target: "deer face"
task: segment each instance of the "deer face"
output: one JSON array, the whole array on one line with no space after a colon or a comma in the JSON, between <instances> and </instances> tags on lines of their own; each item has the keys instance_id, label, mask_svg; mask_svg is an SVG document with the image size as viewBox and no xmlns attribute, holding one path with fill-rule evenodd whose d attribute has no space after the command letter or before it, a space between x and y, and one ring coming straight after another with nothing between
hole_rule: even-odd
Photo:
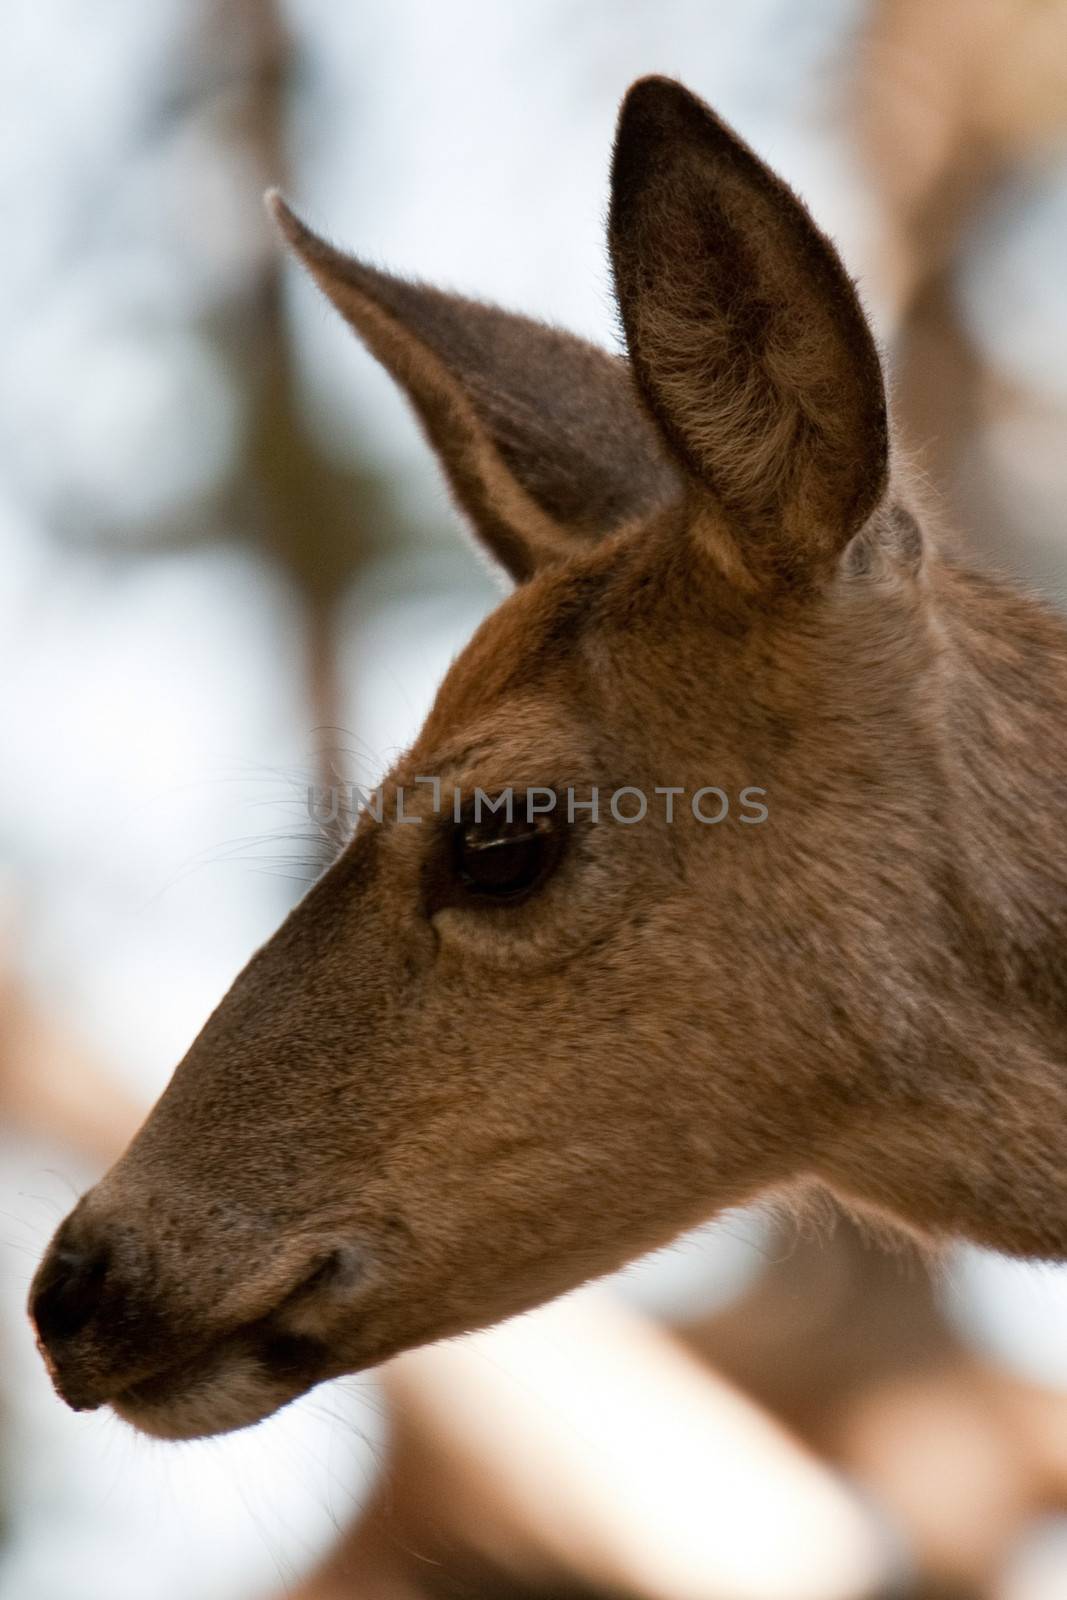
<instances>
[{"instance_id":1,"label":"deer face","mask_svg":"<svg viewBox=\"0 0 1067 1600\"><path fill-rule=\"evenodd\" d=\"M908 825L902 808L922 765L900 695L868 710L870 684L922 668L912 523L884 509L886 409L877 356L847 276L797 200L690 94L666 80L645 80L624 103L615 154L610 245L631 363L526 320L386 277L331 249L275 201L280 226L328 295L407 390L476 533L519 583L452 668L419 740L382 786L382 816L365 815L347 848L235 982L127 1153L62 1225L35 1282L31 1308L60 1392L76 1407L106 1403L146 1431L174 1438L223 1431L258 1419L320 1380L529 1307L660 1243L719 1208L832 1163L864 1101L827 1039L837 1002L818 960L854 935L910 923L920 883L887 904L881 838ZM888 934L870 961L868 1005L888 981ZM858 771L874 799L861 817L850 800ZM869 871L853 870L860 835Z\"/></svg>"}]
</instances>

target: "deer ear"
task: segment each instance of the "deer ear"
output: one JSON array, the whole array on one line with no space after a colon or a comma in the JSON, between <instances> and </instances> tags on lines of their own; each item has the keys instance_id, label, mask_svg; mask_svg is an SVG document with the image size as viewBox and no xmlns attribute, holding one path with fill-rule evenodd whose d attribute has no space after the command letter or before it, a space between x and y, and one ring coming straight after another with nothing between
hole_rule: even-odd
<instances>
[{"instance_id":1,"label":"deer ear","mask_svg":"<svg viewBox=\"0 0 1067 1600\"><path fill-rule=\"evenodd\" d=\"M457 503L492 556L520 583L544 565L572 556L576 548L681 495L681 481L634 390L628 363L569 334L517 315L375 270L329 245L297 218L275 191L266 200L285 237L325 293L406 392L446 472Z\"/></svg>"},{"instance_id":2,"label":"deer ear","mask_svg":"<svg viewBox=\"0 0 1067 1600\"><path fill-rule=\"evenodd\" d=\"M805 584L829 568L878 503L886 484L888 465L886 400L879 356L856 293L834 249L794 194L701 101L671 79L647 78L633 85L621 108L614 154L609 236L621 316L638 384L674 453L700 487L719 503L746 566L753 572Z\"/></svg>"}]
</instances>

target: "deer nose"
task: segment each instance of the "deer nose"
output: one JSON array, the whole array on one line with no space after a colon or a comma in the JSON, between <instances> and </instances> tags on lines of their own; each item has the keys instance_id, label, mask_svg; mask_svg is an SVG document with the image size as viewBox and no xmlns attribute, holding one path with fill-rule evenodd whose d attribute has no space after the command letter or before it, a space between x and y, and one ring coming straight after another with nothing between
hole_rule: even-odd
<instances>
[{"instance_id":1,"label":"deer nose","mask_svg":"<svg viewBox=\"0 0 1067 1600\"><path fill-rule=\"evenodd\" d=\"M131 1276L130 1244L124 1233L124 1263L117 1258L112 1230L94 1223L82 1207L77 1209L61 1226L39 1268L30 1291L28 1310L38 1336L39 1346L58 1392L76 1409L91 1409L102 1401L109 1367L124 1360L128 1332L137 1321L133 1287L136 1272Z\"/></svg>"},{"instance_id":2,"label":"deer nose","mask_svg":"<svg viewBox=\"0 0 1067 1600\"><path fill-rule=\"evenodd\" d=\"M104 1290L110 1264L110 1251L107 1244L87 1239L79 1242L60 1233L50 1250L34 1283L30 1303L30 1314L42 1343L50 1350L82 1332L97 1310Z\"/></svg>"}]
</instances>

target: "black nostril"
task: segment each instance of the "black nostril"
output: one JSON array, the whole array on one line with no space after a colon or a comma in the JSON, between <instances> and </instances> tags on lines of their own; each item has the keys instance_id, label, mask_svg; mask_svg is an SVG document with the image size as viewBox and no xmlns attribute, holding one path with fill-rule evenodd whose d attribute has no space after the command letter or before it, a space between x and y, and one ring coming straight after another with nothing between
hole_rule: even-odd
<instances>
[{"instance_id":1,"label":"black nostril","mask_svg":"<svg viewBox=\"0 0 1067 1600\"><path fill-rule=\"evenodd\" d=\"M285 1302L286 1305L309 1298L317 1292L330 1287L351 1288L364 1273L364 1258L357 1249L347 1246L342 1246L332 1250L322 1257L290 1293Z\"/></svg>"},{"instance_id":2,"label":"black nostril","mask_svg":"<svg viewBox=\"0 0 1067 1600\"><path fill-rule=\"evenodd\" d=\"M40 1337L46 1345L73 1337L83 1329L96 1310L109 1266L110 1253L105 1245L80 1249L68 1243L58 1244L44 1267L32 1297L30 1311Z\"/></svg>"},{"instance_id":3,"label":"black nostril","mask_svg":"<svg viewBox=\"0 0 1067 1600\"><path fill-rule=\"evenodd\" d=\"M296 1293L302 1296L313 1292L327 1286L339 1276L341 1264L340 1253L336 1250L330 1252L316 1265L298 1287Z\"/></svg>"}]
</instances>

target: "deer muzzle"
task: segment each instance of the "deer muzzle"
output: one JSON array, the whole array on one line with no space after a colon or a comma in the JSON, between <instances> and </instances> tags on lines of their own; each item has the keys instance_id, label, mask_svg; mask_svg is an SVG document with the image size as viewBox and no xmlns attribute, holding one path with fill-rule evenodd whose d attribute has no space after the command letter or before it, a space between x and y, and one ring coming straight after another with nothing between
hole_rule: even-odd
<instances>
[{"instance_id":1,"label":"deer muzzle","mask_svg":"<svg viewBox=\"0 0 1067 1600\"><path fill-rule=\"evenodd\" d=\"M287 1249L244 1270L232 1268L211 1305L194 1307L185 1287L160 1267L158 1253L135 1227L95 1207L90 1193L61 1226L35 1276L28 1304L39 1347L58 1394L75 1410L93 1410L105 1404L146 1432L169 1438L185 1438L242 1427L275 1410L332 1373L327 1345L318 1334L340 1290L348 1289L360 1273L355 1253L348 1246Z\"/></svg>"}]
</instances>

